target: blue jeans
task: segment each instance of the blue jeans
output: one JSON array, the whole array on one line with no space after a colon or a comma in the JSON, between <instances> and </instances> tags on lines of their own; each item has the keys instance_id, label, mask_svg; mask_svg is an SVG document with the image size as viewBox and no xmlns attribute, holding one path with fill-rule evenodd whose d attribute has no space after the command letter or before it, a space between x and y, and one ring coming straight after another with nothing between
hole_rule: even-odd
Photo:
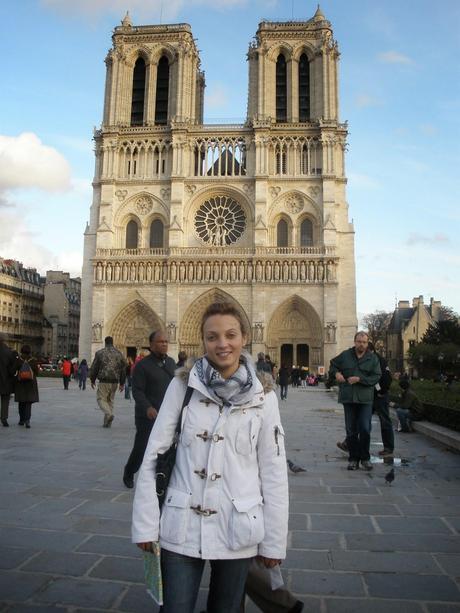
<instances>
[{"instance_id":1,"label":"blue jeans","mask_svg":"<svg viewBox=\"0 0 460 613\"><path fill-rule=\"evenodd\" d=\"M281 400L286 399L287 399L288 385L286 384L280 384L280 396Z\"/></svg>"},{"instance_id":2,"label":"blue jeans","mask_svg":"<svg viewBox=\"0 0 460 613\"><path fill-rule=\"evenodd\" d=\"M389 401L388 394L383 394L385 395L375 397L373 407L378 416L380 421L382 442L385 451L394 451L394 432L389 410Z\"/></svg>"},{"instance_id":3,"label":"blue jeans","mask_svg":"<svg viewBox=\"0 0 460 613\"><path fill-rule=\"evenodd\" d=\"M186 556L162 549L161 554L161 561L163 581L163 602L162 613L193 613L197 598L205 560ZM211 573L209 591L206 613L238 613L240 608L245 588L245 584L251 558L241 559L211 560Z\"/></svg>"},{"instance_id":4,"label":"blue jeans","mask_svg":"<svg viewBox=\"0 0 460 613\"><path fill-rule=\"evenodd\" d=\"M349 461L365 461L370 459L370 440L372 409L372 403L365 404L353 403L344 403L345 422L347 437L347 444L349 452Z\"/></svg>"},{"instance_id":5,"label":"blue jeans","mask_svg":"<svg viewBox=\"0 0 460 613\"><path fill-rule=\"evenodd\" d=\"M414 417L410 410L398 407L397 406L396 410L399 421L403 432L412 432L412 426L411 422L414 421Z\"/></svg>"}]
</instances>

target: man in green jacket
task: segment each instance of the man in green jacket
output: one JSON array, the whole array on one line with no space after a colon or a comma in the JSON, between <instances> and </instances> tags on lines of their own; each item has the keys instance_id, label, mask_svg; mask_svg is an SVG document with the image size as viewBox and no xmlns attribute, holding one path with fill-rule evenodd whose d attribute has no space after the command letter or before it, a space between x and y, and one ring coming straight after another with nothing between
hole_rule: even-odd
<instances>
[{"instance_id":1,"label":"man in green jacket","mask_svg":"<svg viewBox=\"0 0 460 613\"><path fill-rule=\"evenodd\" d=\"M358 470L360 462L363 469L369 471L373 468L370 462L370 440L372 409L374 394L374 387L378 382L381 376L380 364L377 355L368 350L368 334L362 331L355 334L354 341L354 347L347 349L330 361L330 377L335 379L339 386L339 393L338 402L343 404L344 408L349 458L348 470Z\"/></svg>"}]
</instances>

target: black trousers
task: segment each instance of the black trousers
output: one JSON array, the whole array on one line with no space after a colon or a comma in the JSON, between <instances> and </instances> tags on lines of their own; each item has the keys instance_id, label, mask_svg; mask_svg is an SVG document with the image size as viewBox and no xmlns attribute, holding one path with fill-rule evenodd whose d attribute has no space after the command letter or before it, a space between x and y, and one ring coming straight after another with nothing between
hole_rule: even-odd
<instances>
[{"instance_id":1,"label":"black trousers","mask_svg":"<svg viewBox=\"0 0 460 613\"><path fill-rule=\"evenodd\" d=\"M142 463L144 455L152 428L155 420L150 420L147 418L143 418L135 417L135 421L136 431L133 448L125 466L125 473L132 476L138 471Z\"/></svg>"},{"instance_id":2,"label":"black trousers","mask_svg":"<svg viewBox=\"0 0 460 613\"><path fill-rule=\"evenodd\" d=\"M9 394L7 395L1 395L1 418L2 420L6 420L8 419L9 409L10 396Z\"/></svg>"},{"instance_id":3,"label":"black trousers","mask_svg":"<svg viewBox=\"0 0 460 613\"><path fill-rule=\"evenodd\" d=\"M63 379L64 389L67 390L69 389L69 383L71 378L70 375L63 375Z\"/></svg>"},{"instance_id":4,"label":"black trousers","mask_svg":"<svg viewBox=\"0 0 460 613\"><path fill-rule=\"evenodd\" d=\"M30 402L19 402L18 405L19 417L21 422L26 422L30 421L31 415L31 409L32 403Z\"/></svg>"}]
</instances>

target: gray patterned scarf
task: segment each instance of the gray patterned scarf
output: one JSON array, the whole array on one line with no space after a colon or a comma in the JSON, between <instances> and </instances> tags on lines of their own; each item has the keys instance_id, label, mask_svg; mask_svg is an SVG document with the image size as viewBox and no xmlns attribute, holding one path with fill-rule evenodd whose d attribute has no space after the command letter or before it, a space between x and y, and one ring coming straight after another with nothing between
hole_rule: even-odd
<instances>
[{"instance_id":1,"label":"gray patterned scarf","mask_svg":"<svg viewBox=\"0 0 460 613\"><path fill-rule=\"evenodd\" d=\"M240 358L240 365L238 369L231 377L225 380L205 356L196 361L195 365L199 379L207 388L211 396L215 399L218 404L222 403L227 406L232 405L241 405L248 401L252 396L254 392L254 386L257 379L255 371L249 356L242 354Z\"/></svg>"}]
</instances>

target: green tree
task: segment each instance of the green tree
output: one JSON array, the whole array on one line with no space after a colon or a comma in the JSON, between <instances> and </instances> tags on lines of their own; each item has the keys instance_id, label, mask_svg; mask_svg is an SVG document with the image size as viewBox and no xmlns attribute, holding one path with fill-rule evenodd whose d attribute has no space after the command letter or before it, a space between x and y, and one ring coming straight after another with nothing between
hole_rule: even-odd
<instances>
[{"instance_id":1,"label":"green tree","mask_svg":"<svg viewBox=\"0 0 460 613\"><path fill-rule=\"evenodd\" d=\"M451 319L445 319L447 320L442 320L429 326L425 334L422 339L422 343L430 345L439 345L452 343L456 345L460 345L460 326L457 320Z\"/></svg>"}]
</instances>

